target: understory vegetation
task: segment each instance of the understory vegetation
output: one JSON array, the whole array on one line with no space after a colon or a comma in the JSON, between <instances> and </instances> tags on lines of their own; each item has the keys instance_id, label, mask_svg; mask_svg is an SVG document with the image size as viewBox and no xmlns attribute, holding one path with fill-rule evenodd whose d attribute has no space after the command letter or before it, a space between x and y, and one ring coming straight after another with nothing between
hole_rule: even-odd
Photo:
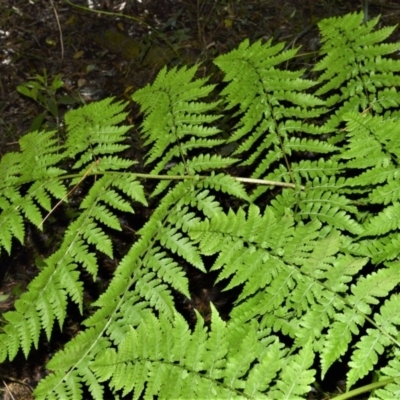
<instances>
[{"instance_id":1,"label":"understory vegetation","mask_svg":"<svg viewBox=\"0 0 400 400\"><path fill-rule=\"evenodd\" d=\"M20 151L5 154L0 160L0 255L12 254L18 242L24 244L27 226L46 231L62 207L70 207L68 222L55 251L38 263L38 274L15 302L13 310L3 313L0 340L0 361L13 360L20 351L26 358L46 340L51 342L56 326L62 330L73 306L86 316L76 335L47 363L48 374L35 389L36 399L103 399L111 391L116 398L249 399L305 399L336 363L347 371L346 392L337 396L338 400L362 395L371 399L391 399L400 397L400 299L397 288L400 282L400 184L399 61L390 57L400 50L400 43L385 42L396 27L378 27L378 17L365 23L361 12L319 22L321 38L317 64L309 71L290 67L299 49L285 49L285 43L243 41L237 49L214 59L221 82L212 85L209 77L197 77L197 67L163 68L153 83L135 92L131 99L140 106L144 122L136 129L146 150L145 159L138 162L127 156L136 131L127 122L126 104L108 98L68 112L65 116L65 139L55 131L31 131L19 139ZM195 319L182 313L182 303L191 299L190 276L196 270L216 276L216 284L233 299L226 314L212 301L208 311L194 309ZM88 305L84 295L89 278L95 282L108 260L115 260L115 243L129 214L131 219L145 218L100 297Z\"/></svg>"}]
</instances>

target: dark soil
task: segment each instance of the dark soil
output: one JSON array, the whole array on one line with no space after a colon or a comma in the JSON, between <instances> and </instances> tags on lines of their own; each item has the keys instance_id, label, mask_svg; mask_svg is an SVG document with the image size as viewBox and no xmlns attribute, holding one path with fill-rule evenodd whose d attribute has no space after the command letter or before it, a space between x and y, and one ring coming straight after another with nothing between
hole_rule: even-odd
<instances>
[{"instance_id":1,"label":"dark soil","mask_svg":"<svg viewBox=\"0 0 400 400\"><path fill-rule=\"evenodd\" d=\"M363 1L317 0L250 0L246 1L166 0L121 1L107 0L88 1L95 5L88 11L86 1L75 0L76 8L64 0L4 0L0 7L0 155L18 149L17 139L29 130L34 119L41 113L44 118L36 124L44 129L56 129L62 134L62 116L68 109L110 96L129 101L131 94L139 88L152 81L163 65L183 65L201 63L199 74L208 75L213 71L212 59L236 47L244 38L284 41L290 46L302 46L299 64L313 63L319 39L316 24L321 19L361 10ZM27 231L26 246L15 247L12 256L1 255L0 264L0 294L5 294L7 298L0 302L0 312L12 309L13 302L37 273L38 260L51 253L53 240L64 231L62 224L45 235L32 228ZM20 355L13 361L0 365L0 385L4 399L29 399L33 388L46 373L45 364L54 352L76 333L83 317L71 309L70 318L66 321L63 333L55 331L51 345L43 338L42 352L33 351L27 361ZM180 299L183 312L191 320L194 307L207 316L210 298L215 304L221 304L222 314L229 312L230 293L225 294L213 285L215 277L193 274L190 288L193 294L191 303ZM396 25L400 12L399 2L383 0L369 3L369 18L381 15L381 26ZM47 76L49 84L44 92L45 101L42 105L20 94L16 87L33 79L36 75ZM310 395L310 399L330 398L322 392L339 392L347 371L338 371ZM123 235L117 239L118 256L122 257L127 247L124 243L134 240L134 231L139 228L127 223ZM103 260L106 267L102 277L104 283L111 277L115 264L109 260ZM102 285L88 288L86 301L91 302L103 289ZM51 82L57 74L65 84L55 92L50 89ZM133 106L129 123L135 123L139 111ZM400 35L397 30L391 40L399 40ZM149 210L143 211L142 220L146 221ZM52 99L56 107L52 109L47 101Z\"/></svg>"}]
</instances>

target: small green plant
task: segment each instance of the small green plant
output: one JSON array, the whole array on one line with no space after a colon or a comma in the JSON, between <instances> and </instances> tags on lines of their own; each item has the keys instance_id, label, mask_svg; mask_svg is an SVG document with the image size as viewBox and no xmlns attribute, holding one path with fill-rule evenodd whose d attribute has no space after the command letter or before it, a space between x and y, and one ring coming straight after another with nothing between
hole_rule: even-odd
<instances>
[{"instance_id":1,"label":"small green plant","mask_svg":"<svg viewBox=\"0 0 400 400\"><path fill-rule=\"evenodd\" d=\"M56 121L56 126L59 126L59 107L58 109L59 102L57 98L57 93L64 85L60 75L56 75L50 82L46 69L43 70L43 75L36 74L34 78L17 86L17 91L27 97L40 104L45 110L37 116L33 121L29 131L33 131L41 129L46 119L49 115Z\"/></svg>"},{"instance_id":2,"label":"small green plant","mask_svg":"<svg viewBox=\"0 0 400 400\"><path fill-rule=\"evenodd\" d=\"M376 29L378 18L363 24L362 13L321 21L321 55L313 70L318 76L315 81L304 79L305 72L281 69L295 57L297 49L285 50L283 44L244 41L238 48L214 60L225 78L222 93L205 78L196 79L196 67L160 71L154 83L137 91L133 96L145 116L139 129L147 147L144 172L136 170L136 162L123 156L130 126L125 125L125 105L110 98L66 113L66 142L60 143L53 132L30 132L20 139L21 152L8 153L0 160L0 249L12 254L15 239L23 243L26 222L46 230L48 218L62 202L74 199L79 205L78 213L66 229L55 252L44 260L37 276L15 303L14 310L3 313L0 337L0 360L13 359L20 350L28 358L32 347L39 348L41 331L51 341L55 323L63 329L70 302L82 312L85 280L81 278L82 272L96 279L105 257L114 258L114 231L122 230L119 216L149 207L149 200L157 204L116 269L109 286L91 306L92 314L83 322L80 332L46 364L50 372L34 391L37 399L104 399L106 387L117 398L264 399L304 399L335 363L347 358L347 392L335 397L340 400L370 395L370 399L395 399L400 393L399 293L400 275L400 187L398 183L400 151L400 62L387 56L400 50L400 43L383 43L395 27ZM208 325L198 312L196 326L190 326L178 309L177 294L190 298L188 270L218 273L217 281L238 294L226 321L211 304L211 321ZM233 125L229 132L221 132L222 116L230 116ZM230 155L220 155L228 143L236 143ZM142 180L158 180L151 193ZM369 378L369 385L359 385L362 378Z\"/></svg>"}]
</instances>

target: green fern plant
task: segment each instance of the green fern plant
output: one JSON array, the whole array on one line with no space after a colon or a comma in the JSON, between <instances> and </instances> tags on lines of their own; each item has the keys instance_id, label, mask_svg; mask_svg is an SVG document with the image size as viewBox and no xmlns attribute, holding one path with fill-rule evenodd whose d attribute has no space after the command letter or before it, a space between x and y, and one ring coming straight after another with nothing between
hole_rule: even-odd
<instances>
[{"instance_id":1,"label":"green fern plant","mask_svg":"<svg viewBox=\"0 0 400 400\"><path fill-rule=\"evenodd\" d=\"M142 108L143 120L140 130L148 150L145 161L146 172L138 172L135 162L123 156L130 127L125 125L124 104L108 99L66 113L66 141L59 144L55 132L32 132L20 139L20 152L6 154L0 161L0 250L12 253L15 239L23 243L27 222L45 230L55 209L71 199L79 203L79 214L68 225L56 251L45 260L38 274L14 305L14 310L3 313L0 337L0 360L13 360L20 350L28 358L33 346L38 349L42 330L50 341L56 323L63 329L69 302L83 312L84 273L96 279L105 257L114 258L114 232L122 229L119 216L156 203L154 210L114 272L108 287L93 304L79 331L46 365L50 372L34 390L37 399L104 399L108 390L117 398L190 398L305 399L313 387L341 358L348 358L347 392L336 397L343 400L371 391L370 399L394 399L400 392L399 296L396 289L400 282L399 255L400 197L397 185L399 152L398 113L399 62L388 58L400 45L382 43L395 28L375 29L378 18L362 25L362 13L322 21L320 59L314 68L316 80L304 79L305 71L289 71L281 64L290 62L298 50L285 51L283 44L243 42L238 48L214 61L224 74L224 87L219 94L207 78L196 79L196 67L163 69L154 82L132 95ZM180 314L176 295L190 297L188 269L218 273L217 283L238 294L227 320L222 319L216 306L211 305L211 322L198 313L193 326ZM220 119L229 114L233 122L231 132L221 132ZM373 373L379 378L366 386L357 386L362 378ZM238 146L231 156L224 155L223 146L233 141ZM144 182L147 178L160 181L151 191Z\"/></svg>"}]
</instances>

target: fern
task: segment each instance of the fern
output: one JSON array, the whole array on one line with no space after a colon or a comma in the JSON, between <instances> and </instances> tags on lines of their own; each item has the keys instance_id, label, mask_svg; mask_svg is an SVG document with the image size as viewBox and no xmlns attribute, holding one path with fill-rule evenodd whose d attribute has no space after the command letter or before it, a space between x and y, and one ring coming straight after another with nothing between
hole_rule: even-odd
<instances>
[{"instance_id":1,"label":"fern","mask_svg":"<svg viewBox=\"0 0 400 400\"><path fill-rule=\"evenodd\" d=\"M139 130L147 147L144 171L137 172L136 162L123 155L128 146L125 105L110 98L66 113L66 140L60 143L54 132L31 132L20 139L20 151L6 154L0 161L0 249L13 255L16 240L24 244L27 223L46 231L58 207L73 211L54 253L40 263L42 267L11 309L2 314L0 338L0 360L13 360L20 350L28 358L33 348L41 347L41 332L51 341L55 323L63 330L71 302L79 311L88 310L80 330L46 365L50 372L35 389L36 399L103 399L109 391L116 398L185 398L304 399L336 362L349 358L345 399L369 391L371 399L397 398L400 394L398 269L400 212L398 184L398 94L400 62L387 56L400 49L398 43L383 43L395 28L375 29L378 19L362 24L362 13L322 21L319 25L322 45L314 72L317 80L305 79L307 70L286 70L282 65L291 63L298 50L284 50L284 44L245 41L237 48L215 60L226 82L221 92L205 78L197 78L197 67L162 69L154 82L132 95L141 108L143 120ZM91 305L84 302L86 275L95 280L104 268L104 259L115 259L115 234L122 229L120 219L146 208L147 221L134 235L130 247L119 262L105 291ZM183 317L178 301L190 303L192 271L217 275L215 284L236 296L228 316L221 317L217 302L209 305L211 320L196 309L192 321ZM359 381L374 374L377 380L362 388ZM157 180L155 187L142 183L147 179ZM232 121L227 130L221 120Z\"/></svg>"},{"instance_id":2,"label":"fern","mask_svg":"<svg viewBox=\"0 0 400 400\"><path fill-rule=\"evenodd\" d=\"M327 107L336 106L327 124L335 127L342 122L342 117L348 112L359 112L370 109L380 113L397 107L399 103L398 94L392 88L399 85L399 78L393 73L399 70L399 64L395 61L383 57L399 50L400 43L380 43L392 33L395 27L388 27L373 31L380 18L375 18L362 25L363 15L359 13L353 13L340 18L328 19L319 23L322 36L322 44L321 53L324 57L313 69L322 72L318 80L322 86L317 90L316 95L327 97Z\"/></svg>"},{"instance_id":3,"label":"fern","mask_svg":"<svg viewBox=\"0 0 400 400\"><path fill-rule=\"evenodd\" d=\"M272 45L271 41L264 43L258 42L251 45L246 40L235 50L225 55L219 56L214 62L226 74L224 80L228 83L221 95L226 98L226 110L235 109L235 117L239 119L228 142L242 140L233 155L250 153L241 164L253 168L252 177L295 183L300 183L298 176L294 177L288 158L293 152L307 152L328 153L334 151L335 147L329 144L311 138L290 137L290 135L316 135L329 132L305 121L320 117L324 112L324 101L307 92L316 83L301 78L305 71L284 71L277 68L280 64L292 58L296 55L297 50L282 51L285 44ZM271 170L268 175L265 173L279 163L279 167L285 171L283 176L281 170ZM262 189L253 196L258 196Z\"/></svg>"}]
</instances>

